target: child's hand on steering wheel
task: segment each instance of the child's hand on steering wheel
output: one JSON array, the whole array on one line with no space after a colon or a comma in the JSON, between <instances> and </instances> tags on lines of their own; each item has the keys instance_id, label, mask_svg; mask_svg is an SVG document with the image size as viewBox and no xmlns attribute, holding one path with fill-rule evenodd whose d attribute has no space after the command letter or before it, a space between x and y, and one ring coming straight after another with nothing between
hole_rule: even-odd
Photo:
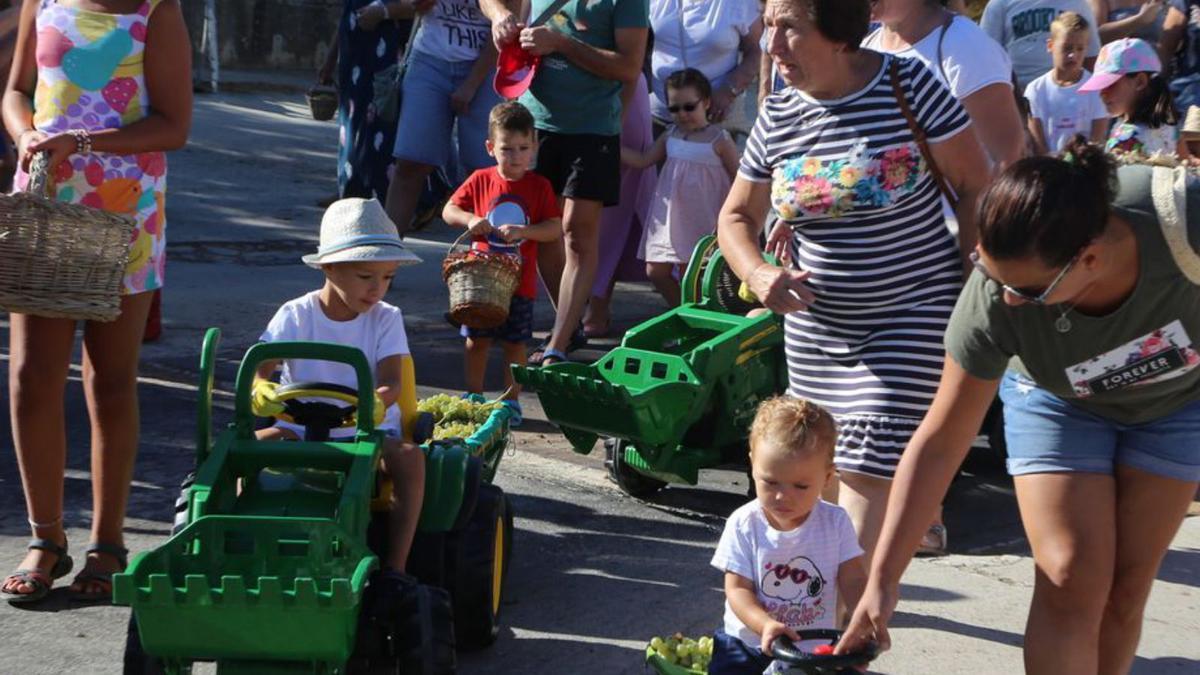
<instances>
[{"instance_id":1,"label":"child's hand on steering wheel","mask_svg":"<svg viewBox=\"0 0 1200 675\"><path fill-rule=\"evenodd\" d=\"M264 379L255 379L251 394L251 412L258 417L275 417L285 411L285 407L276 394L277 383Z\"/></svg>"}]
</instances>

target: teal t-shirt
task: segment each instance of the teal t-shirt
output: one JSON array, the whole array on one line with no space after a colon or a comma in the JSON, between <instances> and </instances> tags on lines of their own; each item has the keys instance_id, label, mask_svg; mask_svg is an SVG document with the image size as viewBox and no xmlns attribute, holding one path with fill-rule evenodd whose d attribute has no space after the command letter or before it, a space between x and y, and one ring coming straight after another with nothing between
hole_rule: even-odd
<instances>
[{"instance_id":1,"label":"teal t-shirt","mask_svg":"<svg viewBox=\"0 0 1200 675\"><path fill-rule=\"evenodd\" d=\"M578 134L619 135L621 126L620 82L599 77L577 66L561 54L555 53L543 57L530 88L519 100L533 113L537 128L564 134ZM544 24L598 49L616 50L616 29L649 27L648 0L572 0ZM533 0L530 17L536 18L551 4L551 0Z\"/></svg>"},{"instance_id":2,"label":"teal t-shirt","mask_svg":"<svg viewBox=\"0 0 1200 675\"><path fill-rule=\"evenodd\" d=\"M969 373L983 379L998 379L1009 366L1033 379L1039 386L1089 412L1122 424L1141 424L1163 417L1200 398L1200 287L1185 278L1166 244L1151 197L1151 168L1137 164L1119 168L1120 189L1114 203L1115 213L1131 225L1138 245L1140 275L1132 295L1118 308L1105 316L1089 316L1070 310L1071 331L1059 333L1054 324L1061 314L1062 306L1006 305L1000 287L976 271L967 282L951 318L945 337L947 353ZM1193 183L1188 190L1187 223L1200 223L1200 184Z\"/></svg>"}]
</instances>

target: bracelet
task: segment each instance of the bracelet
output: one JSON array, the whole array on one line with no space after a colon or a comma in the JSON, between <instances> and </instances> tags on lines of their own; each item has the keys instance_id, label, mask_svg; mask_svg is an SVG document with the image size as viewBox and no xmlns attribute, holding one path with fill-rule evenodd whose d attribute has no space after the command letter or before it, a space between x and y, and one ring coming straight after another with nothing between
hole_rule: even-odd
<instances>
[{"instance_id":1,"label":"bracelet","mask_svg":"<svg viewBox=\"0 0 1200 675\"><path fill-rule=\"evenodd\" d=\"M76 139L76 154L84 155L93 153L93 146L91 134L87 130L79 129L74 129L69 132Z\"/></svg>"}]
</instances>

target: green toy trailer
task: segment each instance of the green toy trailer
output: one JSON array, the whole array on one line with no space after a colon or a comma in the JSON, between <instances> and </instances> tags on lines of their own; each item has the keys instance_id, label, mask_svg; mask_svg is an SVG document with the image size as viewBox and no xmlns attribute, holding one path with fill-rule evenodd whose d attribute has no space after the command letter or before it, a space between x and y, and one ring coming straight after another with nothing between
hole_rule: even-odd
<instances>
[{"instance_id":1,"label":"green toy trailer","mask_svg":"<svg viewBox=\"0 0 1200 675\"><path fill-rule=\"evenodd\" d=\"M409 560L432 558L448 563L437 586L378 569L385 552L386 501L372 496L391 493L376 475L383 435L373 427L373 375L360 350L339 345L292 342L261 344L249 349L237 373L234 421L214 440L211 436L212 395L218 330L211 329L202 350L196 468L183 485L172 536L165 544L133 558L126 572L114 576L114 603L132 607L125 673L187 673L195 661L216 661L218 673L391 673L426 675L454 673L456 631L465 647L485 646L496 638L501 597L511 549L512 515L502 491L489 483L508 439L507 410L498 410L470 440L426 443L426 494L419 527L426 534L439 534L436 544L415 545ZM336 361L355 368L356 390L325 383L300 383L276 390L291 417L307 430L305 442L257 441L249 397L256 368L261 362L293 358ZM406 440L421 442L433 425L417 416L411 360L405 363L405 390L400 398ZM347 441L328 441L330 428L356 425L355 435ZM315 394L347 405L311 401Z\"/></svg>"}]
</instances>

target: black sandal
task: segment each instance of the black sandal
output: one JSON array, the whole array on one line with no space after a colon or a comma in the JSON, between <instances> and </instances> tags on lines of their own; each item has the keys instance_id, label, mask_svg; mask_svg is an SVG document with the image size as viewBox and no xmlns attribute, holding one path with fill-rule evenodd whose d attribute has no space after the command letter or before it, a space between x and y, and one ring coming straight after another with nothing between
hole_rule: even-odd
<instances>
[{"instance_id":1,"label":"black sandal","mask_svg":"<svg viewBox=\"0 0 1200 675\"><path fill-rule=\"evenodd\" d=\"M32 586L33 590L27 593L0 592L0 596L7 600L10 604L24 604L36 602L44 598L50 590L54 581L68 574L73 566L73 560L68 554L66 542L61 546L48 539L33 538L26 548L32 550L42 550L56 555L57 559L48 574L36 569L19 569L4 579L0 586L7 586L21 583Z\"/></svg>"},{"instance_id":2,"label":"black sandal","mask_svg":"<svg viewBox=\"0 0 1200 675\"><path fill-rule=\"evenodd\" d=\"M546 359L545 353L550 349L550 344L551 334L538 345L530 354L527 360L527 366L532 367L540 367ZM565 351L566 354L588 346L589 339L583 330L582 323L572 335Z\"/></svg>"},{"instance_id":3,"label":"black sandal","mask_svg":"<svg viewBox=\"0 0 1200 675\"><path fill-rule=\"evenodd\" d=\"M125 570L127 563L128 550L124 547L98 542L91 542L86 549L86 554L97 553L111 556L117 560L119 569L114 572L98 572L84 569L73 579L72 586L78 585L101 584L107 586L106 590L96 593L91 593L80 590L72 592L72 600L79 602L104 602L111 601L112 593L112 575Z\"/></svg>"}]
</instances>

